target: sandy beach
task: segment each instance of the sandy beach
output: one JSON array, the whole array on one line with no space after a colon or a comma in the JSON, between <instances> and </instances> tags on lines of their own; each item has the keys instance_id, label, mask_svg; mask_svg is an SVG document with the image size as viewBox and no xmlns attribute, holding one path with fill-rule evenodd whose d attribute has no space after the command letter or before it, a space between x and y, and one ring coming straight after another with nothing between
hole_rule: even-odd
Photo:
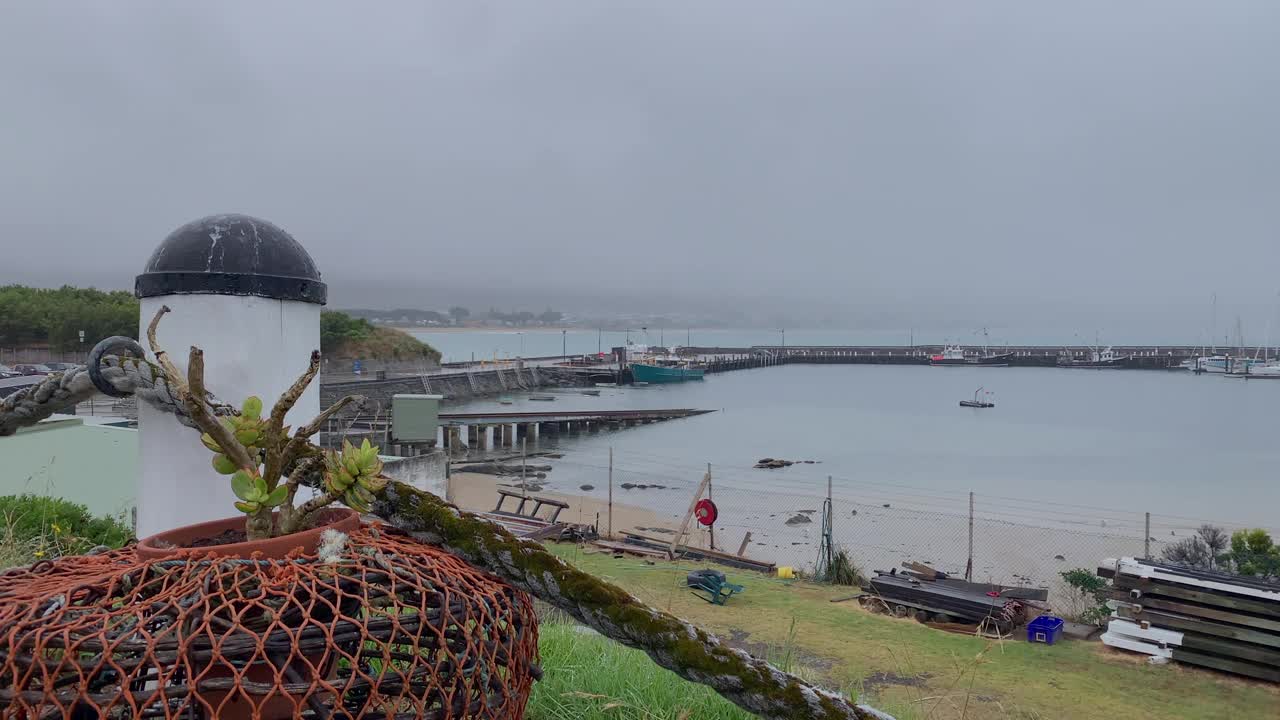
<instances>
[{"instance_id":1,"label":"sandy beach","mask_svg":"<svg viewBox=\"0 0 1280 720\"><path fill-rule=\"evenodd\" d=\"M488 511L493 509L498 497L496 491L499 486L515 489L519 487L518 478L496 476L476 473L456 472L450 477L452 501L463 509L474 511ZM670 533L661 532L662 528L673 532L679 525L665 519L653 510L614 502L612 517L612 528L615 536L623 531L633 530L657 537L670 537ZM569 507L561 512L559 519L578 524L597 524L602 535L608 533L608 501L603 499L546 491L529 494L554 499L568 503ZM690 533L690 539L695 540L701 533Z\"/></svg>"},{"instance_id":2,"label":"sandy beach","mask_svg":"<svg viewBox=\"0 0 1280 720\"><path fill-rule=\"evenodd\" d=\"M428 334L490 333L527 334L574 332L584 330L584 328L553 326L542 326L525 328L500 326L427 326L396 324L386 324L382 326L409 332Z\"/></svg>"}]
</instances>

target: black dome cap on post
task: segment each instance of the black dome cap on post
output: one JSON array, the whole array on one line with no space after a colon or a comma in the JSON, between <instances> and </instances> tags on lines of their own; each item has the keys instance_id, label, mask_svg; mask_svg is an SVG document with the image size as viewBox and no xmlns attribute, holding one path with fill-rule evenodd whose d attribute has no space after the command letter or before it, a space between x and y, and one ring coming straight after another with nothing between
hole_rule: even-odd
<instances>
[{"instance_id":1,"label":"black dome cap on post","mask_svg":"<svg viewBox=\"0 0 1280 720\"><path fill-rule=\"evenodd\" d=\"M313 260L307 252L288 232L269 222L241 214L211 215L186 224L170 233L155 251L135 283L135 295L140 298L178 294L214 294L252 296L326 304L327 289Z\"/></svg>"}]
</instances>

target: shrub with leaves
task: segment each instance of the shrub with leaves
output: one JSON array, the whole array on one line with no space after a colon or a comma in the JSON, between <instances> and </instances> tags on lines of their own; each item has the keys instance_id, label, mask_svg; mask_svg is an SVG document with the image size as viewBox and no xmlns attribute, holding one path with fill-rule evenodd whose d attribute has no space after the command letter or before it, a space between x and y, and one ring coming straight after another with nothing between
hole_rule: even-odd
<instances>
[{"instance_id":1,"label":"shrub with leaves","mask_svg":"<svg viewBox=\"0 0 1280 720\"><path fill-rule=\"evenodd\" d=\"M850 586L861 586L865 581L865 577L861 570L844 549L839 549L834 554L830 567L827 571L824 580L832 584Z\"/></svg>"},{"instance_id":2,"label":"shrub with leaves","mask_svg":"<svg viewBox=\"0 0 1280 720\"><path fill-rule=\"evenodd\" d=\"M65 499L29 494L0 496L0 540L6 547L6 555L13 556L14 563L82 553L96 546L121 547L134 537L131 528L121 518L92 515L86 506Z\"/></svg>"},{"instance_id":3,"label":"shrub with leaves","mask_svg":"<svg viewBox=\"0 0 1280 720\"><path fill-rule=\"evenodd\" d=\"M1110 610L1106 607L1108 586L1107 580L1086 569L1078 568L1059 573L1070 589L1067 602L1068 608L1063 615L1074 621L1089 624L1101 625L1110 616Z\"/></svg>"},{"instance_id":4,"label":"shrub with leaves","mask_svg":"<svg viewBox=\"0 0 1280 720\"><path fill-rule=\"evenodd\" d=\"M1236 570L1239 574L1269 578L1280 576L1280 547L1276 546L1268 533L1263 529L1238 530L1232 534L1230 542L1231 550L1231 558Z\"/></svg>"}]
</instances>

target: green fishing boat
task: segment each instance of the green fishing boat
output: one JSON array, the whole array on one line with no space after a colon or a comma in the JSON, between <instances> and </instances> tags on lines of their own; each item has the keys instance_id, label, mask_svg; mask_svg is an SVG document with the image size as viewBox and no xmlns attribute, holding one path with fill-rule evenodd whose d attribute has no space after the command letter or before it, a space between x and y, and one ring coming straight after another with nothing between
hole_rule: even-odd
<instances>
[{"instance_id":1,"label":"green fishing boat","mask_svg":"<svg viewBox=\"0 0 1280 720\"><path fill-rule=\"evenodd\" d=\"M705 371L701 368L690 367L686 365L656 365L641 363L631 363L630 366L635 382L652 383L659 383L682 382L690 380L702 380Z\"/></svg>"}]
</instances>

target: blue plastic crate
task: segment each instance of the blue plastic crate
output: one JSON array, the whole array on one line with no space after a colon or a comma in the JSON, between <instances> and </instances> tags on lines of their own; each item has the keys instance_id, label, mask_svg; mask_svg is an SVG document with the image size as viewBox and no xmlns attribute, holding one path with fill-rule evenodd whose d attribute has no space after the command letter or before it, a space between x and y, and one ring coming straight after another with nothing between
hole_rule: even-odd
<instances>
[{"instance_id":1,"label":"blue plastic crate","mask_svg":"<svg viewBox=\"0 0 1280 720\"><path fill-rule=\"evenodd\" d=\"M1055 616L1041 615L1027 625L1027 642L1054 644L1061 635L1064 624L1064 619Z\"/></svg>"}]
</instances>

